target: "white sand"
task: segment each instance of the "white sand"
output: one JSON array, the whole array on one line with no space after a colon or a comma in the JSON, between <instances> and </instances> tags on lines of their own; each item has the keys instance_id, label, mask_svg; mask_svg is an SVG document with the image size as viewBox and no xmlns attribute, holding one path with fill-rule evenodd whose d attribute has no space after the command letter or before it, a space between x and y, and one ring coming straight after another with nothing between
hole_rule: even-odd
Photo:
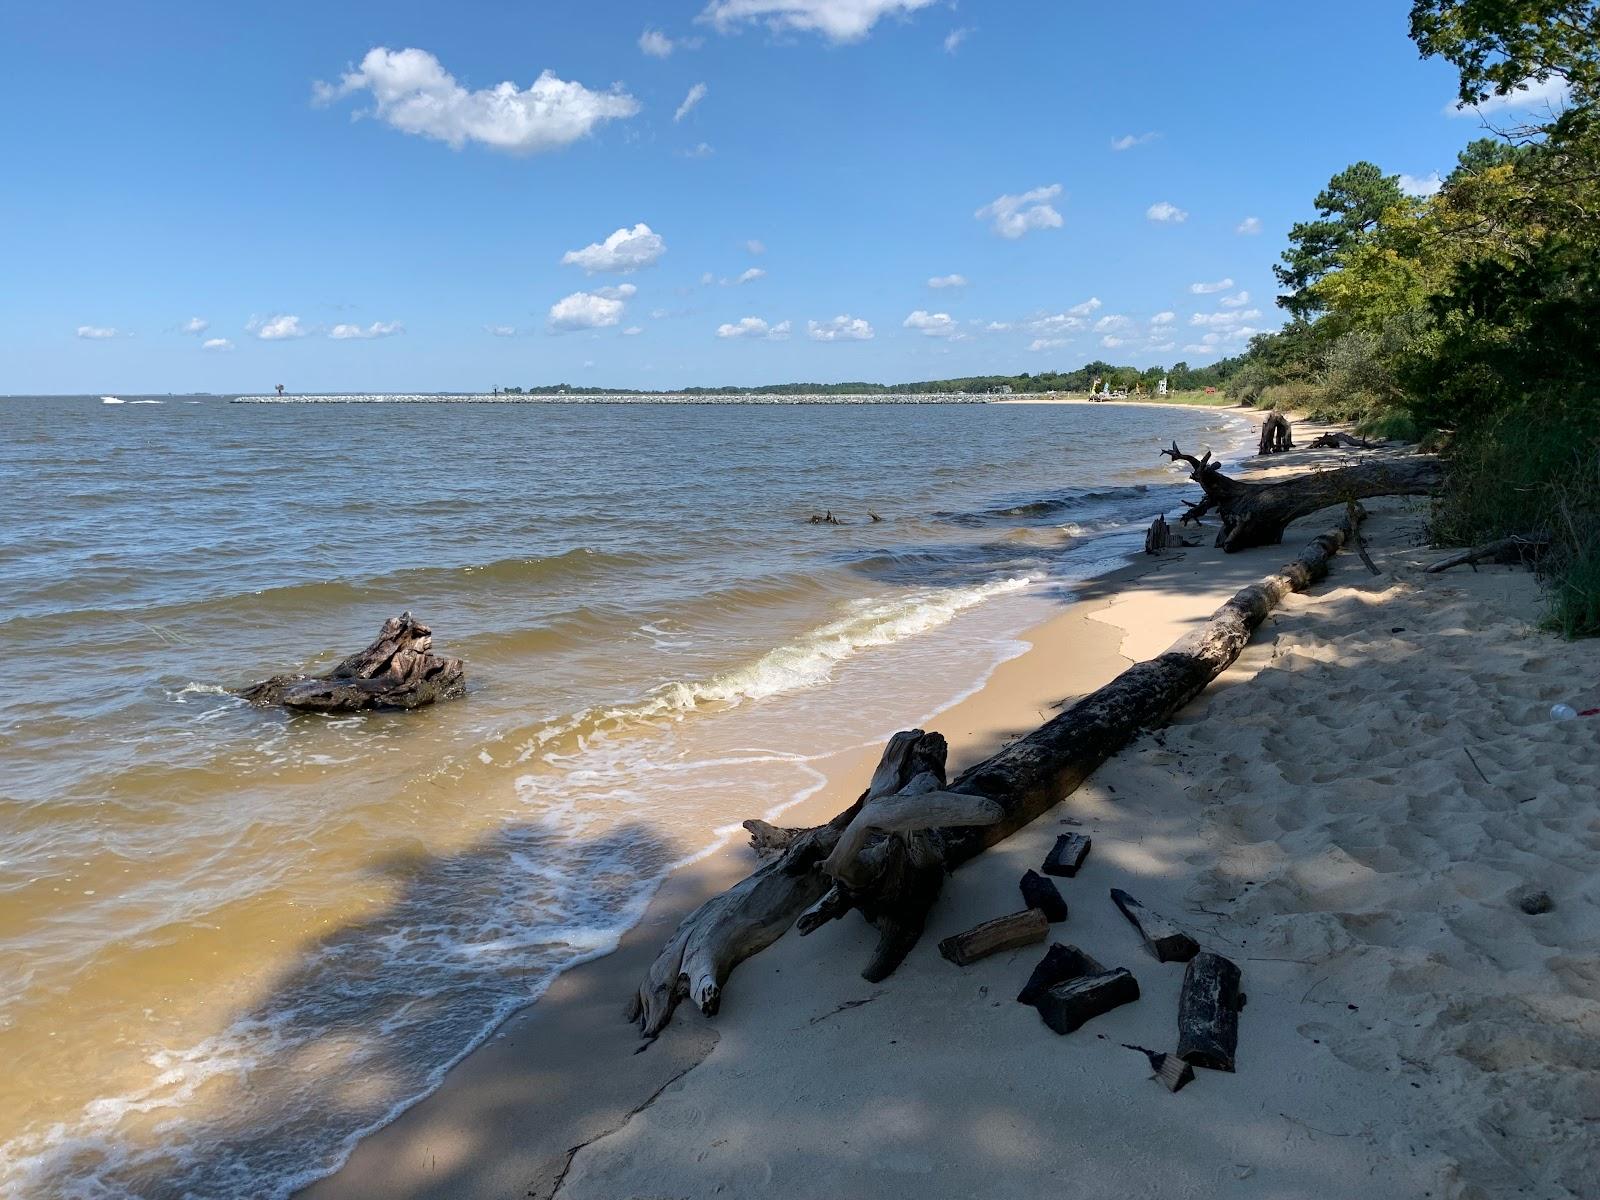
<instances>
[{"instance_id":1,"label":"white sand","mask_svg":"<svg viewBox=\"0 0 1600 1200\"><path fill-rule=\"evenodd\" d=\"M1231 1197L1252 1198L1600 1196L1600 718L1552 724L1551 703L1600 704L1600 643L1564 645L1528 626L1539 605L1531 578L1503 567L1422 577L1416 506L1381 500L1368 527L1379 578L1347 554L1313 596L1288 598L1239 663L1165 731L1140 739L1058 809L952 877L923 940L896 976L876 987L858 978L873 937L853 918L801 939L791 934L732 976L711 1055L625 1123L577 1153L557 1195L565 1200L685 1197ZM1086 870L1061 885L1073 912L1052 934L1138 975L1143 998L1060 1038L1013 998L1042 948L1001 955L961 971L937 957L937 939L1018 906L1016 878L1074 824L1095 837ZM1207 1072L1176 1096L1150 1081L1144 1058L1119 1043L1171 1049L1182 966L1156 964L1105 895L1122 886L1243 966L1247 994L1236 1075ZM1287 545L1224 558L1208 550L1175 556L1096 616L1122 630L1127 657L1156 654L1236 586L1278 564L1329 521L1325 513L1291 529ZM1549 890L1555 910L1526 916L1507 896L1528 883Z\"/></svg>"}]
</instances>

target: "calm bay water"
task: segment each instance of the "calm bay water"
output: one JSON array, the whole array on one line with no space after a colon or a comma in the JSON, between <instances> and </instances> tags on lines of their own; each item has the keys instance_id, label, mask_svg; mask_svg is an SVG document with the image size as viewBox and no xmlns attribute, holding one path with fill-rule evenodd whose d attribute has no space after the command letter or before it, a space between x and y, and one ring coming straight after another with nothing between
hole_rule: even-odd
<instances>
[{"instance_id":1,"label":"calm bay water","mask_svg":"<svg viewBox=\"0 0 1600 1200\"><path fill-rule=\"evenodd\" d=\"M972 690L1073 582L1119 563L1184 489L1155 454L1163 439L1224 449L1240 443L1240 419L1189 409L1011 405L241 405L173 397L160 404L103 405L97 398L0 398L10 444L0 470L8 514L0 535L0 950L0 1194L78 1197L279 1196L336 1164L357 1135L389 1119L566 965L606 951L638 916L660 876L746 816L770 814L817 787L816 758L881 738ZM468 660L469 697L428 711L328 719L249 709L224 690L281 671L324 667L370 640L383 619L408 607L434 627L438 649ZM808 525L809 514L831 509L846 525Z\"/></svg>"}]
</instances>

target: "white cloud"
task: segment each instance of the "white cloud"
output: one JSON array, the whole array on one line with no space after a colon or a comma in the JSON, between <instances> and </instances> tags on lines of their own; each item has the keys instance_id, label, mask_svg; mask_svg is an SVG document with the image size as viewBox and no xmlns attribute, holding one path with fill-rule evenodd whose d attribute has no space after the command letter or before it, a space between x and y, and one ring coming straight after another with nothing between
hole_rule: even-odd
<instances>
[{"instance_id":1,"label":"white cloud","mask_svg":"<svg viewBox=\"0 0 1600 1200\"><path fill-rule=\"evenodd\" d=\"M287 340L307 336L311 331L302 325L299 317L295 315L276 315L264 318L252 317L245 329L261 340Z\"/></svg>"},{"instance_id":2,"label":"white cloud","mask_svg":"<svg viewBox=\"0 0 1600 1200\"><path fill-rule=\"evenodd\" d=\"M740 285L755 281L765 277L767 273L764 269L756 267L750 267L742 273L733 281L735 285Z\"/></svg>"},{"instance_id":3,"label":"white cloud","mask_svg":"<svg viewBox=\"0 0 1600 1200\"><path fill-rule=\"evenodd\" d=\"M786 320L775 325L770 325L763 319L754 316L741 318L737 323L720 325L716 331L716 337L724 339L744 339L780 341L789 339L792 324Z\"/></svg>"},{"instance_id":4,"label":"white cloud","mask_svg":"<svg viewBox=\"0 0 1600 1200\"><path fill-rule=\"evenodd\" d=\"M1166 201L1162 201L1151 205L1147 210L1146 215L1148 220L1159 223L1181 223L1187 220L1188 212Z\"/></svg>"},{"instance_id":5,"label":"white cloud","mask_svg":"<svg viewBox=\"0 0 1600 1200\"><path fill-rule=\"evenodd\" d=\"M1472 116L1500 111L1542 107L1557 110L1564 108L1570 102L1570 87L1564 79L1554 75L1542 82L1530 76L1505 95L1492 95L1478 105L1465 105L1458 102L1447 105L1443 111L1449 116Z\"/></svg>"},{"instance_id":6,"label":"white cloud","mask_svg":"<svg viewBox=\"0 0 1600 1200\"><path fill-rule=\"evenodd\" d=\"M774 32L789 30L818 33L836 42L848 42L864 38L883 17L906 15L931 5L935 0L712 0L697 19L710 23L724 34L744 23L763 22Z\"/></svg>"},{"instance_id":7,"label":"white cloud","mask_svg":"<svg viewBox=\"0 0 1600 1200\"><path fill-rule=\"evenodd\" d=\"M222 352L231 351L234 347L233 342L226 338L218 337L204 340L201 347L204 351Z\"/></svg>"},{"instance_id":8,"label":"white cloud","mask_svg":"<svg viewBox=\"0 0 1600 1200\"><path fill-rule=\"evenodd\" d=\"M1154 315L1150 320L1151 326L1162 326L1171 324L1175 322L1176 316L1175 312L1169 311L1162 311Z\"/></svg>"},{"instance_id":9,"label":"white cloud","mask_svg":"<svg viewBox=\"0 0 1600 1200\"><path fill-rule=\"evenodd\" d=\"M1033 189L1020 195L1003 194L974 213L975 219L992 221L994 232L1007 239L1017 239L1032 230L1062 227L1063 220L1058 211L1046 202L1059 196L1062 190L1059 183Z\"/></svg>"},{"instance_id":10,"label":"white cloud","mask_svg":"<svg viewBox=\"0 0 1600 1200\"><path fill-rule=\"evenodd\" d=\"M1194 294L1211 294L1228 290L1234 286L1234 282L1230 277L1214 282L1198 282L1190 284L1190 291Z\"/></svg>"},{"instance_id":11,"label":"white cloud","mask_svg":"<svg viewBox=\"0 0 1600 1200\"><path fill-rule=\"evenodd\" d=\"M1248 216L1236 226L1236 233L1242 235L1260 235L1263 230L1263 224L1260 218L1255 216Z\"/></svg>"},{"instance_id":12,"label":"white cloud","mask_svg":"<svg viewBox=\"0 0 1600 1200\"><path fill-rule=\"evenodd\" d=\"M603 289L602 291L573 293L556 302L549 311L548 322L552 331L567 331L608 327L618 325L625 308L625 296L620 289Z\"/></svg>"},{"instance_id":13,"label":"white cloud","mask_svg":"<svg viewBox=\"0 0 1600 1200\"><path fill-rule=\"evenodd\" d=\"M81 325L76 328L76 336L81 339L94 340L103 340L115 338L121 336L118 330L112 327L102 327L87 325Z\"/></svg>"},{"instance_id":14,"label":"white cloud","mask_svg":"<svg viewBox=\"0 0 1600 1200\"><path fill-rule=\"evenodd\" d=\"M968 37L974 31L970 28L963 27L952 30L943 40L943 48L947 54L954 54L958 48Z\"/></svg>"},{"instance_id":15,"label":"white cloud","mask_svg":"<svg viewBox=\"0 0 1600 1200\"><path fill-rule=\"evenodd\" d=\"M992 333L1008 332L1013 328L1012 324L1005 322L991 321L983 325L983 332Z\"/></svg>"},{"instance_id":16,"label":"white cloud","mask_svg":"<svg viewBox=\"0 0 1600 1200\"><path fill-rule=\"evenodd\" d=\"M754 256L760 256L766 252L766 247L763 242L757 239L750 239L745 242L745 248L747 252Z\"/></svg>"},{"instance_id":17,"label":"white cloud","mask_svg":"<svg viewBox=\"0 0 1600 1200\"><path fill-rule=\"evenodd\" d=\"M1208 333L1201 338L1202 344L1213 347L1231 345L1242 345L1261 330L1250 326L1242 325L1236 328Z\"/></svg>"},{"instance_id":18,"label":"white cloud","mask_svg":"<svg viewBox=\"0 0 1600 1200\"><path fill-rule=\"evenodd\" d=\"M1045 336L1058 337L1062 334L1082 330L1086 324L1086 320L1074 310L1064 313L1041 315L1029 320L1025 326L1028 331Z\"/></svg>"},{"instance_id":19,"label":"white cloud","mask_svg":"<svg viewBox=\"0 0 1600 1200\"><path fill-rule=\"evenodd\" d=\"M1202 344L1188 344L1184 346L1185 353L1198 354L1215 354L1219 352L1216 347Z\"/></svg>"},{"instance_id":20,"label":"white cloud","mask_svg":"<svg viewBox=\"0 0 1600 1200\"><path fill-rule=\"evenodd\" d=\"M593 293L606 299L619 300L626 300L632 298L637 292L637 287L629 282L618 285L595 288Z\"/></svg>"},{"instance_id":21,"label":"white cloud","mask_svg":"<svg viewBox=\"0 0 1600 1200\"><path fill-rule=\"evenodd\" d=\"M933 289L962 288L968 286L968 281L962 274L952 274L928 278L927 286Z\"/></svg>"},{"instance_id":22,"label":"white cloud","mask_svg":"<svg viewBox=\"0 0 1600 1200\"><path fill-rule=\"evenodd\" d=\"M926 336L940 338L960 337L959 324L947 313L930 313L924 310L915 310L904 321L902 327L920 332Z\"/></svg>"},{"instance_id":23,"label":"white cloud","mask_svg":"<svg viewBox=\"0 0 1600 1200\"><path fill-rule=\"evenodd\" d=\"M1114 151L1125 151L1136 146L1148 143L1162 136L1157 132L1152 131L1141 134L1129 134L1112 140L1111 147Z\"/></svg>"},{"instance_id":24,"label":"white cloud","mask_svg":"<svg viewBox=\"0 0 1600 1200\"><path fill-rule=\"evenodd\" d=\"M1087 300L1071 307L1067 311L1070 315L1085 317L1093 313L1103 306L1103 302L1097 297L1092 297Z\"/></svg>"},{"instance_id":25,"label":"white cloud","mask_svg":"<svg viewBox=\"0 0 1600 1200\"><path fill-rule=\"evenodd\" d=\"M199 317L190 317L180 328L182 333L197 335L204 333L209 327L209 321Z\"/></svg>"},{"instance_id":26,"label":"white cloud","mask_svg":"<svg viewBox=\"0 0 1600 1200\"><path fill-rule=\"evenodd\" d=\"M641 326L634 325L626 328L621 331L623 336L629 337L641 335L644 331Z\"/></svg>"},{"instance_id":27,"label":"white cloud","mask_svg":"<svg viewBox=\"0 0 1600 1200\"><path fill-rule=\"evenodd\" d=\"M337 340L368 339L387 337L403 332L403 326L397 322L374 322L366 327L354 324L336 324L329 332L330 337Z\"/></svg>"},{"instance_id":28,"label":"white cloud","mask_svg":"<svg viewBox=\"0 0 1600 1200\"><path fill-rule=\"evenodd\" d=\"M680 121L705 98L708 92L707 85L703 82L698 82L691 86L684 99L675 112L673 119L675 123Z\"/></svg>"},{"instance_id":29,"label":"white cloud","mask_svg":"<svg viewBox=\"0 0 1600 1200\"><path fill-rule=\"evenodd\" d=\"M1101 338L1101 346L1108 348L1113 348L1123 345L1124 339L1109 334Z\"/></svg>"},{"instance_id":30,"label":"white cloud","mask_svg":"<svg viewBox=\"0 0 1600 1200\"><path fill-rule=\"evenodd\" d=\"M398 130L446 142L457 150L469 141L510 153L524 154L560 148L589 135L603 121L632 117L641 109L638 101L617 86L606 92L593 91L578 83L563 81L547 69L525 90L508 81L489 88L469 91L447 72L433 54L415 48L393 51L380 46L369 51L356 71L345 72L337 86L319 82L314 85L314 100L323 105L361 91L370 91L374 101L373 115Z\"/></svg>"},{"instance_id":31,"label":"white cloud","mask_svg":"<svg viewBox=\"0 0 1600 1200\"><path fill-rule=\"evenodd\" d=\"M502 338L515 336L517 330L513 326L501 324L490 324L484 326L485 331L493 336Z\"/></svg>"},{"instance_id":32,"label":"white cloud","mask_svg":"<svg viewBox=\"0 0 1600 1200\"><path fill-rule=\"evenodd\" d=\"M1239 325L1243 322L1260 318L1261 314L1259 309L1252 309L1242 312L1219 312L1207 314L1196 313L1191 316L1190 326L1204 326L1220 328L1231 328Z\"/></svg>"},{"instance_id":33,"label":"white cloud","mask_svg":"<svg viewBox=\"0 0 1600 1200\"><path fill-rule=\"evenodd\" d=\"M715 153L714 148L707 143L702 141L690 149L682 152L683 157L694 159L702 159L710 157Z\"/></svg>"},{"instance_id":34,"label":"white cloud","mask_svg":"<svg viewBox=\"0 0 1600 1200\"><path fill-rule=\"evenodd\" d=\"M1241 308L1249 302L1250 294L1247 290L1242 290L1236 294L1219 298L1219 303L1226 308Z\"/></svg>"},{"instance_id":35,"label":"white cloud","mask_svg":"<svg viewBox=\"0 0 1600 1200\"><path fill-rule=\"evenodd\" d=\"M638 42L639 49L648 56L665 59L677 50L695 50L700 48L703 43L703 39L696 37L674 39L657 30L647 30L640 35Z\"/></svg>"},{"instance_id":36,"label":"white cloud","mask_svg":"<svg viewBox=\"0 0 1600 1200\"><path fill-rule=\"evenodd\" d=\"M1066 339L1054 338L1037 338L1030 343L1028 349L1032 352L1038 352L1062 346L1067 344Z\"/></svg>"},{"instance_id":37,"label":"white cloud","mask_svg":"<svg viewBox=\"0 0 1600 1200\"><path fill-rule=\"evenodd\" d=\"M659 31L646 29L638 39L639 49L646 55L663 59L669 57L674 49L674 41Z\"/></svg>"},{"instance_id":38,"label":"white cloud","mask_svg":"<svg viewBox=\"0 0 1600 1200\"><path fill-rule=\"evenodd\" d=\"M873 328L866 320L842 314L826 322L808 321L808 335L813 340L822 342L845 341L855 340L859 341L870 340L875 336Z\"/></svg>"},{"instance_id":39,"label":"white cloud","mask_svg":"<svg viewBox=\"0 0 1600 1200\"><path fill-rule=\"evenodd\" d=\"M577 265L590 274L601 272L626 273L655 264L667 251L664 239L643 222L631 228L619 228L600 243L591 244L583 249L565 252L561 260L562 265Z\"/></svg>"},{"instance_id":40,"label":"white cloud","mask_svg":"<svg viewBox=\"0 0 1600 1200\"><path fill-rule=\"evenodd\" d=\"M1424 198L1432 196L1441 190L1444 182L1436 169L1425 176L1419 177L1404 173L1399 174L1399 186L1404 193L1410 196Z\"/></svg>"},{"instance_id":41,"label":"white cloud","mask_svg":"<svg viewBox=\"0 0 1600 1200\"><path fill-rule=\"evenodd\" d=\"M1127 317L1117 314L1110 314L1099 319L1093 327L1096 332L1105 332L1119 330L1128 327L1131 323Z\"/></svg>"},{"instance_id":42,"label":"white cloud","mask_svg":"<svg viewBox=\"0 0 1600 1200\"><path fill-rule=\"evenodd\" d=\"M1172 341L1168 341L1158 343L1152 342L1146 348L1151 352L1169 351L1175 348L1176 343Z\"/></svg>"}]
</instances>

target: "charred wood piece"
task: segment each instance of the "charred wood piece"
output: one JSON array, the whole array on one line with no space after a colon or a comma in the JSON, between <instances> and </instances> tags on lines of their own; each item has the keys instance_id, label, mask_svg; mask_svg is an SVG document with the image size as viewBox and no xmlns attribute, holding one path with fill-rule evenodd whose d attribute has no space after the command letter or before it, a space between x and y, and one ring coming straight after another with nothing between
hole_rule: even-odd
<instances>
[{"instance_id":1,"label":"charred wood piece","mask_svg":"<svg viewBox=\"0 0 1600 1200\"><path fill-rule=\"evenodd\" d=\"M1109 971L1083 976L1054 985L1047 989L1035 1006L1044 1022L1055 1032L1063 1035L1078 1029L1089 1020L1138 999L1140 994L1137 979L1123 967Z\"/></svg>"},{"instance_id":2,"label":"charred wood piece","mask_svg":"<svg viewBox=\"0 0 1600 1200\"><path fill-rule=\"evenodd\" d=\"M1020 890L1026 907L1042 912L1050 923L1058 923L1067 920L1069 913L1067 904L1054 883L1032 870L1028 870L1020 880Z\"/></svg>"},{"instance_id":3,"label":"charred wood piece","mask_svg":"<svg viewBox=\"0 0 1600 1200\"><path fill-rule=\"evenodd\" d=\"M1053 943L1033 970L1028 980L1017 997L1019 1004L1036 1005L1050 987L1083 976L1104 973L1105 968L1090 955L1073 945Z\"/></svg>"},{"instance_id":4,"label":"charred wood piece","mask_svg":"<svg viewBox=\"0 0 1600 1200\"><path fill-rule=\"evenodd\" d=\"M1109 892L1113 902L1139 933L1146 946L1160 962L1188 962L1199 952L1199 944L1170 920L1144 905L1125 891L1113 888Z\"/></svg>"},{"instance_id":5,"label":"charred wood piece","mask_svg":"<svg viewBox=\"0 0 1600 1200\"><path fill-rule=\"evenodd\" d=\"M1070 833L1060 835L1041 867L1046 875L1072 878L1077 874L1091 848L1092 840L1086 835Z\"/></svg>"},{"instance_id":6,"label":"charred wood piece","mask_svg":"<svg viewBox=\"0 0 1600 1200\"><path fill-rule=\"evenodd\" d=\"M1239 967L1230 960L1205 950L1194 957L1186 969L1179 1002L1177 1056L1192 1065L1228 1072L1234 1072L1238 1033L1238 1014L1244 1004Z\"/></svg>"}]
</instances>

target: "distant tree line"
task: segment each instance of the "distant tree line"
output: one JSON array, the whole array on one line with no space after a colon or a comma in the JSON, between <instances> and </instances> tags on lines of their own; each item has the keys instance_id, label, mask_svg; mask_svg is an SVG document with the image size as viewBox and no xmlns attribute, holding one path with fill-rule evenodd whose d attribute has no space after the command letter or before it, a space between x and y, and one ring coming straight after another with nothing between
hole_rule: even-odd
<instances>
[{"instance_id":1,"label":"distant tree line","mask_svg":"<svg viewBox=\"0 0 1600 1200\"><path fill-rule=\"evenodd\" d=\"M1172 366L1133 367L1093 361L1073 371L1010 375L987 375L887 384L859 381L832 383L798 382L755 386L689 387L668 391L574 386L562 383L529 387L503 387L498 390L504 394L545 396L560 395L690 395L711 397L729 395L869 395L982 394L1008 387L1014 395L1059 392L1087 392L1095 380L1132 391L1137 385L1152 393L1164 376L1173 390L1223 389L1234 372L1247 360L1244 355L1197 367L1180 361Z\"/></svg>"}]
</instances>

